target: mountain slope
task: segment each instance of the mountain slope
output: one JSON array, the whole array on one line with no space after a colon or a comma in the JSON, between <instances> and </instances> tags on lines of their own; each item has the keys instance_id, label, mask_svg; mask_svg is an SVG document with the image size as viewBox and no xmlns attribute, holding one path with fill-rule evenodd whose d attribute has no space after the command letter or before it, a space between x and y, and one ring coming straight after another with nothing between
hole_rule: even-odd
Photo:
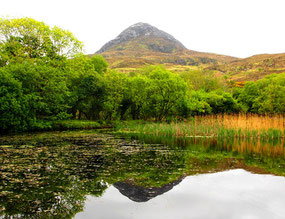
<instances>
[{"instance_id":1,"label":"mountain slope","mask_svg":"<svg viewBox=\"0 0 285 219\"><path fill-rule=\"evenodd\" d=\"M145 23L138 23L131 26L125 30L114 39L108 42L96 53L103 55L113 68L122 68L139 67L146 64L164 64L168 63L174 65L192 66L216 64L222 64L238 59L233 57L209 53L204 53L186 49L184 45L169 34Z\"/></svg>"},{"instance_id":2,"label":"mountain slope","mask_svg":"<svg viewBox=\"0 0 285 219\"><path fill-rule=\"evenodd\" d=\"M209 69L218 71L229 76L231 80L238 81L254 81L262 78L270 74L277 73L281 73L285 72L285 52L280 54L266 54L256 55L246 58L232 61L226 64L218 65L212 66L214 67L209 67Z\"/></svg>"},{"instance_id":3,"label":"mountain slope","mask_svg":"<svg viewBox=\"0 0 285 219\"><path fill-rule=\"evenodd\" d=\"M157 48L151 46L155 44L147 44L151 47L148 48L156 51L164 52L168 53L172 51L172 49L181 49L185 48L181 43L172 36L169 34L165 32L158 29L157 28L145 23L138 23L131 26L125 30L113 40L110 41L105 44L97 53L101 53L112 49L117 49L119 48L115 46L121 45L125 42L140 38L140 37L144 36L144 38L158 38L163 39L169 43L169 48Z\"/></svg>"}]
</instances>

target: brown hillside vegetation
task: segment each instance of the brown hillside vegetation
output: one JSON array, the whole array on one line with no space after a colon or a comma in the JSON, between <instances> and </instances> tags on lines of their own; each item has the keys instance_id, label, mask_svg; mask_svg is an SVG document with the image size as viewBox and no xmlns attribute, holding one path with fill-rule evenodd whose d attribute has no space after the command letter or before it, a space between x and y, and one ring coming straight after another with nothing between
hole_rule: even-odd
<instances>
[{"instance_id":1,"label":"brown hillside vegetation","mask_svg":"<svg viewBox=\"0 0 285 219\"><path fill-rule=\"evenodd\" d=\"M146 65L154 65L163 64L169 70L178 72L182 72L190 70L209 70L214 72L214 75L223 76L229 80L239 82L236 86L243 87L245 81L255 81L260 79L269 74L285 72L285 53L281 54L267 54L257 55L242 59L218 54L201 52L189 50L180 42L171 35L148 24L144 23L137 23L127 28L114 39L106 43L97 53L103 55L112 68L122 72L129 72L136 71L140 68Z\"/></svg>"},{"instance_id":2,"label":"brown hillside vegetation","mask_svg":"<svg viewBox=\"0 0 285 219\"><path fill-rule=\"evenodd\" d=\"M127 42L122 45L115 47L108 51L102 53L102 54L110 64L111 68L125 68L127 67L132 68L141 67L146 64L167 64L186 66L194 66L203 65L208 66L214 64L223 64L237 59L233 57L220 55L216 54L208 53L197 52L192 50L176 48L170 48L168 46L166 41L162 39L153 39L140 38L129 42ZM161 48L168 48L172 51L170 52L163 52L158 50ZM149 45L154 45L155 49L149 49Z\"/></svg>"},{"instance_id":3,"label":"brown hillside vegetation","mask_svg":"<svg viewBox=\"0 0 285 219\"><path fill-rule=\"evenodd\" d=\"M255 81L260 79L270 74L277 73L281 73L285 72L285 53L280 54L266 54L256 55L243 59L239 59L226 63L228 64L217 65L207 68L209 69L216 70L224 74L227 74L231 80L238 81Z\"/></svg>"},{"instance_id":4,"label":"brown hillside vegetation","mask_svg":"<svg viewBox=\"0 0 285 219\"><path fill-rule=\"evenodd\" d=\"M238 59L233 57L209 53L204 53L186 49L183 44L170 35L146 23L137 23L124 30L121 34L114 39L106 43L97 53L102 54L109 63L111 68L119 69L123 71L126 71L146 65L163 64L168 64L169 67L173 68L173 66L185 66L181 69L188 69L188 66L198 66L200 65L207 66L215 64L223 64Z\"/></svg>"}]
</instances>

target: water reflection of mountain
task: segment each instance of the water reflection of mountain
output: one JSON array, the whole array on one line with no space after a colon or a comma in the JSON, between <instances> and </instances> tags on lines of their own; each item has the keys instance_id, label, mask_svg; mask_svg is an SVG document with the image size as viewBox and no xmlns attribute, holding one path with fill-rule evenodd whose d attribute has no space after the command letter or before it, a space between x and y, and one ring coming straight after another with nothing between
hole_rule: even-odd
<instances>
[{"instance_id":1,"label":"water reflection of mountain","mask_svg":"<svg viewBox=\"0 0 285 219\"><path fill-rule=\"evenodd\" d=\"M183 175L185 164L184 151L177 150L170 150L162 145L143 145L138 142L132 142L102 134L88 134L73 132L69 133L48 133L35 135L29 138L8 138L0 140L0 218L71 218L83 209L87 194L99 198L111 183L134 179L134 184L143 186L147 189L134 188L131 197L138 201L146 201L173 188L176 183L169 183ZM125 190L124 194L129 194L131 185L118 184L118 188Z\"/></svg>"},{"instance_id":2,"label":"water reflection of mountain","mask_svg":"<svg viewBox=\"0 0 285 219\"><path fill-rule=\"evenodd\" d=\"M175 139L165 142L166 138L153 140L153 142L141 141L145 144L128 139L115 138L106 134L90 133L81 133L77 132L49 133L41 133L23 137L12 136L0 137L0 218L17 218L21 217L28 218L54 218L54 214L58 218L71 218L78 212L83 211L86 197L88 195L100 197L108 187L112 183L123 195L136 202L145 202L170 190L184 179L180 176L211 172L235 168L246 168L246 163L252 163L258 167L249 170L260 173L257 153L252 145L252 150L242 144L233 145L226 139L227 147L217 142L216 144L206 142L202 143L197 141L193 142L189 139ZM272 146L256 145L263 153L267 154L264 159L260 154L260 166L269 167L273 171L284 175L285 164L284 159L275 159L275 156L280 158L281 146L277 144ZM235 156L239 154L246 155L243 159ZM131 183L128 179L132 179Z\"/></svg>"},{"instance_id":3,"label":"water reflection of mountain","mask_svg":"<svg viewBox=\"0 0 285 219\"><path fill-rule=\"evenodd\" d=\"M127 197L131 200L137 202L146 202L153 198L154 198L159 195L161 195L171 190L175 186L179 184L184 178L185 177L181 177L181 178L175 181L173 181L160 187L154 187L146 188L141 186L133 185L132 183L126 182L122 182L114 183L113 186L119 190L121 194Z\"/></svg>"}]
</instances>

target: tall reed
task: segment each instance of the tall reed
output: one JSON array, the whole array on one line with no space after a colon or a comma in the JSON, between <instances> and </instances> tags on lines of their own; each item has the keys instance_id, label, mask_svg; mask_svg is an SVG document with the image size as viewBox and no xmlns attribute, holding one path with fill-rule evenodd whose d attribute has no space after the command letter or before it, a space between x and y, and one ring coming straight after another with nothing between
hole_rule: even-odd
<instances>
[{"instance_id":1,"label":"tall reed","mask_svg":"<svg viewBox=\"0 0 285 219\"><path fill-rule=\"evenodd\" d=\"M151 135L162 136L197 137L207 137L230 138L245 138L265 140L284 138L285 131L284 127L285 123L284 115L263 116L252 114L240 114L234 115L222 114L220 115L216 115L196 116L182 122L163 123L165 122L158 123L148 122L131 122L119 128L120 131L130 132L134 132Z\"/></svg>"}]
</instances>

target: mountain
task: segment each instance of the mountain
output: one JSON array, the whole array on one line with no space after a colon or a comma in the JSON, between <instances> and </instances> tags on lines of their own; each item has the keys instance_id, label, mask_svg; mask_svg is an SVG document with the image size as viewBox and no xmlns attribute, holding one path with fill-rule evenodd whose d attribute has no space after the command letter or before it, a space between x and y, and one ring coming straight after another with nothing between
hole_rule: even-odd
<instances>
[{"instance_id":1,"label":"mountain","mask_svg":"<svg viewBox=\"0 0 285 219\"><path fill-rule=\"evenodd\" d=\"M179 184L184 178L182 177L177 180L164 185L160 187L154 187L146 188L141 186L133 185L132 183L124 182L118 182L113 184L113 186L119 190L121 194L127 197L131 200L137 202L146 202L153 198L154 198L159 195L161 195L171 190L175 186Z\"/></svg>"},{"instance_id":2,"label":"mountain","mask_svg":"<svg viewBox=\"0 0 285 219\"><path fill-rule=\"evenodd\" d=\"M149 50L166 53L170 53L175 50L184 49L186 49L185 48L182 43L181 43L172 36L169 34L165 32L158 29L157 28L145 23L138 23L131 26L125 30L118 36L114 39L105 44L97 53L101 53L109 50L109 51L113 49L117 50L119 45L119 48L124 43L132 40L141 39L139 40L143 39L145 40L138 44L145 44ZM165 44L161 44L161 46L154 40L156 39L165 40ZM134 46L136 47L139 45L137 44ZM153 41L154 42L149 42L149 41Z\"/></svg>"},{"instance_id":3,"label":"mountain","mask_svg":"<svg viewBox=\"0 0 285 219\"><path fill-rule=\"evenodd\" d=\"M255 81L264 77L267 75L275 73L281 73L285 72L285 52L280 54L266 54L256 55L246 58L232 61L225 64L215 65L207 68L209 69L218 71L223 74L228 75L229 79L236 81Z\"/></svg>"},{"instance_id":4,"label":"mountain","mask_svg":"<svg viewBox=\"0 0 285 219\"><path fill-rule=\"evenodd\" d=\"M169 34L157 28L146 23L137 23L126 29L114 39L106 43L96 54L102 54L110 64L112 68L134 68L142 66L146 64L165 64L185 66L193 66L215 64L222 64L238 59L233 57L210 53L206 53L189 50L179 41Z\"/></svg>"}]
</instances>

